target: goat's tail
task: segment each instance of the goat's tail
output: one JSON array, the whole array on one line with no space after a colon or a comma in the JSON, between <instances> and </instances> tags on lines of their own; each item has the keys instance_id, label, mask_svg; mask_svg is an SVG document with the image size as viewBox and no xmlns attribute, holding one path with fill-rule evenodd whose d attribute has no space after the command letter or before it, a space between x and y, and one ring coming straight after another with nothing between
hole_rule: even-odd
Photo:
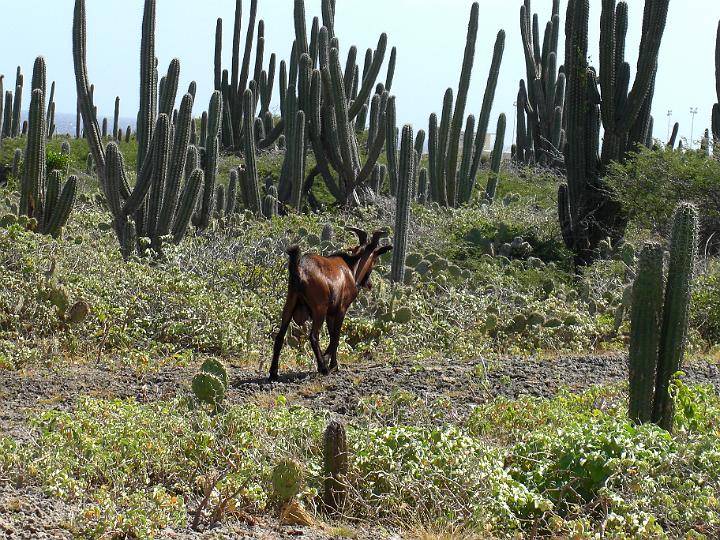
<instances>
[{"instance_id":1,"label":"goat's tail","mask_svg":"<svg viewBox=\"0 0 720 540\"><path fill-rule=\"evenodd\" d=\"M289 269L289 286L291 290L299 290L301 286L301 282L299 272L299 266L301 254L300 247L297 245L292 245L285 251L289 256L288 271Z\"/></svg>"}]
</instances>

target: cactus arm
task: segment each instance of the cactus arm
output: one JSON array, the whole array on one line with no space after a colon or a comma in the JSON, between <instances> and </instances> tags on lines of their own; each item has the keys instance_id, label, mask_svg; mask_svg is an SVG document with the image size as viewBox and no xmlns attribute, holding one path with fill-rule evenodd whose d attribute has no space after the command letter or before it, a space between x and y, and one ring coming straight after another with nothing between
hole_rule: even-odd
<instances>
[{"instance_id":1,"label":"cactus arm","mask_svg":"<svg viewBox=\"0 0 720 540\"><path fill-rule=\"evenodd\" d=\"M387 47L387 36L384 32L380 37L373 56L373 60L367 75L364 79L360 88L357 98L350 107L347 115L349 121L352 121L359 113L363 105L369 97L373 89L383 63Z\"/></svg>"},{"instance_id":2,"label":"cactus arm","mask_svg":"<svg viewBox=\"0 0 720 540\"><path fill-rule=\"evenodd\" d=\"M492 202L495 199L502 160L504 148L504 144L506 128L506 118L504 114L500 114L497 124L496 137L491 159L491 171L486 190L486 199Z\"/></svg>"},{"instance_id":3,"label":"cactus arm","mask_svg":"<svg viewBox=\"0 0 720 540\"><path fill-rule=\"evenodd\" d=\"M92 154L98 170L98 175L101 179L105 177L105 157L100 135L100 129L93 111L92 99L90 95L90 85L88 80L87 65L86 38L87 34L85 0L76 0L74 9L73 30L73 58L79 106L89 147Z\"/></svg>"},{"instance_id":4,"label":"cactus arm","mask_svg":"<svg viewBox=\"0 0 720 540\"><path fill-rule=\"evenodd\" d=\"M470 171L470 178L474 179L477 175L480 165L491 114L492 108L494 101L504 52L506 35L504 31L500 30L497 35L492 59L480 113L478 120L475 142L475 147L473 161Z\"/></svg>"},{"instance_id":5,"label":"cactus arm","mask_svg":"<svg viewBox=\"0 0 720 540\"><path fill-rule=\"evenodd\" d=\"M158 235L163 236L169 234L172 224L172 220L176 210L182 177L184 172L187 150L190 140L190 127L192 120L193 97L188 93L182 99L177 121L174 130L172 154L165 188L163 204L158 223Z\"/></svg>"},{"instance_id":6,"label":"cactus arm","mask_svg":"<svg viewBox=\"0 0 720 540\"><path fill-rule=\"evenodd\" d=\"M57 239L62 229L66 224L72 211L75 201L77 193L77 184L78 180L76 176L70 176L63 187L62 191L52 212L51 217L46 227L46 233Z\"/></svg>"}]
</instances>

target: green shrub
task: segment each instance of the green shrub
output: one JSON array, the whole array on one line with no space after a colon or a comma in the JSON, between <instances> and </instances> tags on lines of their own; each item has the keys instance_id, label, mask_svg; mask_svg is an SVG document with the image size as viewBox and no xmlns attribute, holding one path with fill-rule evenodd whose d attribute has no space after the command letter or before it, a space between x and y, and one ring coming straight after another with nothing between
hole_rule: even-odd
<instances>
[{"instance_id":1,"label":"green shrub","mask_svg":"<svg viewBox=\"0 0 720 540\"><path fill-rule=\"evenodd\" d=\"M715 260L710 262L709 266L706 271L698 276L694 286L691 307L691 324L705 341L711 346L720 344L720 262Z\"/></svg>"},{"instance_id":2,"label":"green shrub","mask_svg":"<svg viewBox=\"0 0 720 540\"><path fill-rule=\"evenodd\" d=\"M47 170L48 174L54 170L58 170L64 173L68 171L71 159L70 155L55 151L51 149L47 149Z\"/></svg>"},{"instance_id":3,"label":"green shrub","mask_svg":"<svg viewBox=\"0 0 720 540\"><path fill-rule=\"evenodd\" d=\"M611 164L607 183L614 191L631 222L638 227L663 236L668 236L672 223L673 212L679 202L688 201L698 206L701 223L701 246L709 240L715 251L720 247L720 162L710 159L700 151L689 151L685 152L643 149L622 164Z\"/></svg>"}]
</instances>

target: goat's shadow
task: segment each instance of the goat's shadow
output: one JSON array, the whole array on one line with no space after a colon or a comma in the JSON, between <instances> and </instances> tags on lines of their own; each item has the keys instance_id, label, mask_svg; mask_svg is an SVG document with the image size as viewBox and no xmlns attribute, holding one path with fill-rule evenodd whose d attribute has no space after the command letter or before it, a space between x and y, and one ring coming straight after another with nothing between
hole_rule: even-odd
<instances>
[{"instance_id":1,"label":"goat's shadow","mask_svg":"<svg viewBox=\"0 0 720 540\"><path fill-rule=\"evenodd\" d=\"M267 374L262 375L258 374L254 376L247 376L234 379L231 380L231 388L238 390L252 389L271 390L289 385L295 385L311 381L317 379L324 379L327 377L319 374L316 370L306 371L288 372L279 375L278 381L270 381Z\"/></svg>"}]
</instances>

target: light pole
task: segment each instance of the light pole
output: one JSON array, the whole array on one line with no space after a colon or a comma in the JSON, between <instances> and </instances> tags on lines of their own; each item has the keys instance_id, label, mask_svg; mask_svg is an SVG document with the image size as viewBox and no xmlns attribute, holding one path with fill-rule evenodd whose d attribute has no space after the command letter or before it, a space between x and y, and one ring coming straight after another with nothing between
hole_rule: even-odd
<instances>
[{"instance_id":1,"label":"light pole","mask_svg":"<svg viewBox=\"0 0 720 540\"><path fill-rule=\"evenodd\" d=\"M514 102L513 103L513 108L516 109L516 113L513 117L513 127L511 141L511 145L515 139L515 135L517 119L517 101L516 101Z\"/></svg>"},{"instance_id":2,"label":"light pole","mask_svg":"<svg viewBox=\"0 0 720 540\"><path fill-rule=\"evenodd\" d=\"M696 107L691 107L690 109L690 113L692 116L691 126L691 130L690 145L691 149L694 148L694 124L695 116L698 112L698 108Z\"/></svg>"},{"instance_id":3,"label":"light pole","mask_svg":"<svg viewBox=\"0 0 720 540\"><path fill-rule=\"evenodd\" d=\"M673 113L672 109L667 111L668 123L667 136L666 141L669 141L670 137L671 129L671 118Z\"/></svg>"}]
</instances>

